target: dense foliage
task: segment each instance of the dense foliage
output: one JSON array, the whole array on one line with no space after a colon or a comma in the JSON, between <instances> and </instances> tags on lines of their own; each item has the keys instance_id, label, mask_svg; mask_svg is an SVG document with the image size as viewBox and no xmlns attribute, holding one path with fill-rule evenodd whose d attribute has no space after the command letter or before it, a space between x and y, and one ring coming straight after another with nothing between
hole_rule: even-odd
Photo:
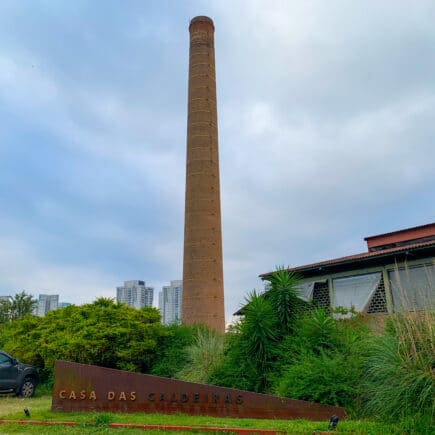
<instances>
[{"instance_id":1,"label":"dense foliage","mask_svg":"<svg viewBox=\"0 0 435 435\"><path fill-rule=\"evenodd\" d=\"M297 299L297 278L280 269L270 281L270 286L266 294L251 293L244 308L242 320L226 334L226 345L222 362L208 378L208 382L224 386L276 394L289 397L346 407L350 415L400 423L404 433L427 433L434 423L435 409L435 342L434 338L435 314L428 306L425 312L396 314L390 317L385 331L372 331L367 325L367 319L351 310L345 312L342 308L335 313L317 308Z\"/></svg>"},{"instance_id":2,"label":"dense foliage","mask_svg":"<svg viewBox=\"0 0 435 435\"><path fill-rule=\"evenodd\" d=\"M74 306L50 312L43 318L23 314L0 325L0 346L24 361L32 363L41 368L43 377L50 377L55 359L61 359L135 371L246 390L276 394L287 397L346 407L350 415L399 422L403 433L426 433L433 423L435 412L435 314L431 309L418 313L404 313L391 316L384 331L373 332L366 324L366 319L352 311L348 313L320 309L298 298L298 278L281 268L269 278L268 292L260 294L254 291L247 298L242 318L222 337L202 327L170 325L162 327L158 310L146 308L139 310L102 298L91 304L78 307Z\"/></svg>"},{"instance_id":3,"label":"dense foliage","mask_svg":"<svg viewBox=\"0 0 435 435\"><path fill-rule=\"evenodd\" d=\"M90 304L79 306L72 306L48 312L44 317L28 316L21 320L5 324L0 333L0 343L3 349L22 360L35 365L41 369L42 379L47 378L51 375L55 360L60 359L115 368L147 372L155 361L158 342L163 333L158 310L151 308L143 308L139 310L101 298Z\"/></svg>"},{"instance_id":4,"label":"dense foliage","mask_svg":"<svg viewBox=\"0 0 435 435\"><path fill-rule=\"evenodd\" d=\"M243 309L243 320L228 334L227 345L221 365L212 372L209 381L219 385L240 388L258 392L270 391L272 386L271 382L277 357L277 350L285 336L294 334L294 328L298 318L310 309L310 305L298 297L298 288L299 280L297 276L289 273L283 268L279 268L276 273L267 278L269 282L269 289L267 293L259 294L255 291L250 293Z\"/></svg>"},{"instance_id":5,"label":"dense foliage","mask_svg":"<svg viewBox=\"0 0 435 435\"><path fill-rule=\"evenodd\" d=\"M277 357L274 374L273 389L278 395L346 407L348 410L355 409L361 393L360 379L364 354L364 343L369 335L369 330L358 318L344 321L335 320L331 314L317 308L299 319L295 324L294 328L295 334L287 336L279 345L277 349Z\"/></svg>"}]
</instances>

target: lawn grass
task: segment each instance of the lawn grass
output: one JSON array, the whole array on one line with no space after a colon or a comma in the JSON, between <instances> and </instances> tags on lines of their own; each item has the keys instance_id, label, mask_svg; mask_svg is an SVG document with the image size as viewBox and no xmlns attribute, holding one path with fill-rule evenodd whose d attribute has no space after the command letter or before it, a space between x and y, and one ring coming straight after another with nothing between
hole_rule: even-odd
<instances>
[{"instance_id":1,"label":"lawn grass","mask_svg":"<svg viewBox=\"0 0 435 435\"><path fill-rule=\"evenodd\" d=\"M0 433L27 433L50 434L109 433L144 434L143 430L130 428L122 429L112 429L107 427L109 422L163 425L232 428L272 429L285 431L291 434L310 434L327 430L328 422L314 422L303 420L270 420L226 418L202 416L191 416L183 414L166 415L162 414L148 414L138 413L130 414L98 413L94 412L72 413L55 412L51 411L51 396L45 395L37 398L26 399L9 396L0 397L0 419L15 420L22 420L26 419L23 412L24 408L29 408L31 420L54 421L73 421L80 424L76 427L55 426L51 427L17 425L17 424L0 425ZM352 420L339 421L337 433L378 435L403 433L396 427L376 422ZM147 433L161 433L166 431L147 431ZM194 433L201 433L199 430ZM172 431L167 433L176 433Z\"/></svg>"}]
</instances>

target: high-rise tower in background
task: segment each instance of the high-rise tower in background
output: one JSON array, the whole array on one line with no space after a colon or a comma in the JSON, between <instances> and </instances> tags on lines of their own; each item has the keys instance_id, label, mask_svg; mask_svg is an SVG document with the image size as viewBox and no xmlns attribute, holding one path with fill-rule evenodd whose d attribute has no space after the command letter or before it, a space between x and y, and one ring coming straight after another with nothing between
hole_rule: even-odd
<instances>
[{"instance_id":1,"label":"high-rise tower in background","mask_svg":"<svg viewBox=\"0 0 435 435\"><path fill-rule=\"evenodd\" d=\"M174 323L179 324L181 321L182 293L182 280L172 280L169 286L163 286L162 290L159 294L159 307L162 317L162 323L166 325L172 324Z\"/></svg>"},{"instance_id":2,"label":"high-rise tower in background","mask_svg":"<svg viewBox=\"0 0 435 435\"><path fill-rule=\"evenodd\" d=\"M225 331L222 247L219 169L215 66L214 41L214 24L210 18L203 16L192 18L189 26L190 43L188 98L187 153L185 212L185 223L183 277L182 320L183 324L204 324L219 332Z\"/></svg>"},{"instance_id":3,"label":"high-rise tower in background","mask_svg":"<svg viewBox=\"0 0 435 435\"><path fill-rule=\"evenodd\" d=\"M124 281L124 286L117 287L117 302L121 302L133 307L139 309L146 306L152 307L153 303L153 295L154 289L151 287L147 287L144 281L137 280Z\"/></svg>"},{"instance_id":4,"label":"high-rise tower in background","mask_svg":"<svg viewBox=\"0 0 435 435\"><path fill-rule=\"evenodd\" d=\"M53 295L41 294L39 295L38 304L36 310L37 315L43 317L49 311L58 309L59 299L59 295Z\"/></svg>"}]
</instances>

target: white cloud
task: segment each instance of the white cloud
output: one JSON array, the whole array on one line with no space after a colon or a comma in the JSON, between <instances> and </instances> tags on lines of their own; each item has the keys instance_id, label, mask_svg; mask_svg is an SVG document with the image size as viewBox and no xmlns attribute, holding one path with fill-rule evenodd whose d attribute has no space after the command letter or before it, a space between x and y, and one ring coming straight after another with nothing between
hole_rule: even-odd
<instances>
[{"instance_id":1,"label":"white cloud","mask_svg":"<svg viewBox=\"0 0 435 435\"><path fill-rule=\"evenodd\" d=\"M38 257L37 253L28 245L15 239L10 239L2 237L0 241L0 273L2 280L3 294L11 294L22 289L36 297L41 293L60 294L60 301L68 302L77 304L90 303L98 297L116 297L114 286L115 279L106 271L98 270L92 267L68 265L42 262ZM16 287L19 282L19 288Z\"/></svg>"}]
</instances>

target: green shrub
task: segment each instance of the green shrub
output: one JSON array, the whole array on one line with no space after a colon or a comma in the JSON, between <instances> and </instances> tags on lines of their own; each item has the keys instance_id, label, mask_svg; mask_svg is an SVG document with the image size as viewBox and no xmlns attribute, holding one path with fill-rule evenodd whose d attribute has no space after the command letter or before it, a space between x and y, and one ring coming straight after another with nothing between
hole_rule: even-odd
<instances>
[{"instance_id":1,"label":"green shrub","mask_svg":"<svg viewBox=\"0 0 435 435\"><path fill-rule=\"evenodd\" d=\"M271 376L272 390L280 395L297 399L315 401L326 404L344 406L353 411L356 410L361 392L360 382L364 350L364 343L370 335L368 327L364 325L359 317L343 320L337 320L327 311L316 308L295 322L293 333L286 336L277 349L274 370Z\"/></svg>"},{"instance_id":2,"label":"green shrub","mask_svg":"<svg viewBox=\"0 0 435 435\"><path fill-rule=\"evenodd\" d=\"M156 351L156 358L151 370L151 374L158 376L168 377L172 378L185 367L189 360L187 348L194 343L194 339L196 332L196 328L191 326L185 326L173 324L164 327Z\"/></svg>"},{"instance_id":3,"label":"green shrub","mask_svg":"<svg viewBox=\"0 0 435 435\"><path fill-rule=\"evenodd\" d=\"M331 352L321 351L317 354L310 352L304 352L300 354L293 360L293 364L286 369L282 375L280 380L276 387L276 393L281 396L338 406L353 407L356 399L360 393L359 389L360 367L359 361L355 358L349 358L345 355L339 352Z\"/></svg>"},{"instance_id":4,"label":"green shrub","mask_svg":"<svg viewBox=\"0 0 435 435\"><path fill-rule=\"evenodd\" d=\"M226 334L225 341L225 350L221 362L211 373L208 380L210 384L251 391L260 391L261 387L260 382L256 368L249 360L242 345L243 338L237 327Z\"/></svg>"},{"instance_id":5,"label":"green shrub","mask_svg":"<svg viewBox=\"0 0 435 435\"><path fill-rule=\"evenodd\" d=\"M321 308L315 308L308 314L300 318L296 325L294 341L301 347L314 352L319 352L323 350L339 349L343 343L338 321L333 318L329 312Z\"/></svg>"}]
</instances>

